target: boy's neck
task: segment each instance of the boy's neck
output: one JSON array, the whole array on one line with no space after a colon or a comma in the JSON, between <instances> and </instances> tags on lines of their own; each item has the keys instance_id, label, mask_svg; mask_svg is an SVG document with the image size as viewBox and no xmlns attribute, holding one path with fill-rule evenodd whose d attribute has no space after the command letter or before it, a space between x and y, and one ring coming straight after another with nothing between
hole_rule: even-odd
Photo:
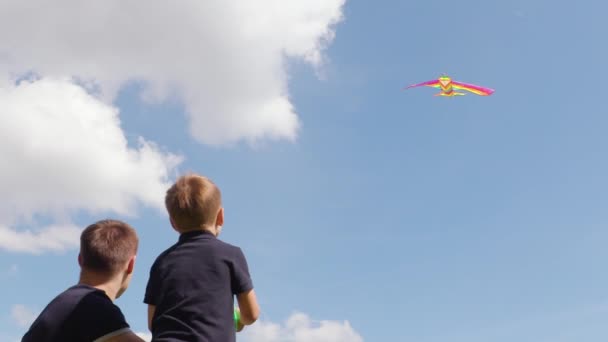
<instances>
[{"instance_id":1,"label":"boy's neck","mask_svg":"<svg viewBox=\"0 0 608 342\"><path fill-rule=\"evenodd\" d=\"M202 227L188 230L184 231L179 231L180 235L192 232L207 232L215 236L216 237L218 236L221 230L221 227L213 226L204 226Z\"/></svg>"}]
</instances>

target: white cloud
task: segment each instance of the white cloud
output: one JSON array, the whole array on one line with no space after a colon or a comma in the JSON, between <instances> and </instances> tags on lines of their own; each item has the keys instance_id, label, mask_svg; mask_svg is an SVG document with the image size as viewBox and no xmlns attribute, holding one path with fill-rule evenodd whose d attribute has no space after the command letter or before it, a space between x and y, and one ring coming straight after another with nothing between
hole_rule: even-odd
<instances>
[{"instance_id":1,"label":"white cloud","mask_svg":"<svg viewBox=\"0 0 608 342\"><path fill-rule=\"evenodd\" d=\"M152 337L151 333L145 332L136 332L136 335L143 339L144 341L149 342L151 341Z\"/></svg>"},{"instance_id":2,"label":"white cloud","mask_svg":"<svg viewBox=\"0 0 608 342\"><path fill-rule=\"evenodd\" d=\"M34 254L39 254L50 251L57 252L72 248L77 248L79 245L79 239L81 231L78 227L71 225L52 225L33 231L29 230L23 231L18 231L5 226L0 225L0 249L15 252L22 252Z\"/></svg>"},{"instance_id":3,"label":"white cloud","mask_svg":"<svg viewBox=\"0 0 608 342\"><path fill-rule=\"evenodd\" d=\"M323 62L323 50L334 38L334 25L342 19L342 10L345 0L267 0L233 3L217 0L203 1L187 0L169 4L158 0L145 2L114 0L91 2L64 0L52 3L29 0L18 1L0 0L0 182L3 201L0 207L0 249L30 253L58 251L76 247L79 230L68 219L75 212L132 214L138 204L161 208L167 181L182 158L162 151L152 142L139 137L138 146L130 147L121 128L117 108L111 104L119 88L127 82L135 80L145 83L144 99L160 102L170 95L183 99L189 114L191 134L203 143L219 144L266 139L295 139L300 122L288 96L286 58L298 58L318 68ZM16 78L30 72L41 78L15 83ZM34 220L40 216L52 223L39 226Z\"/></svg>"},{"instance_id":4,"label":"white cloud","mask_svg":"<svg viewBox=\"0 0 608 342\"><path fill-rule=\"evenodd\" d=\"M282 325L271 322L260 321L251 326L246 327L242 334L243 340L247 342L363 342L363 338L352 328L348 321L335 321L323 320L315 324L308 315L301 313L295 313Z\"/></svg>"},{"instance_id":5,"label":"white cloud","mask_svg":"<svg viewBox=\"0 0 608 342\"><path fill-rule=\"evenodd\" d=\"M36 318L38 314L34 311L20 304L17 304L12 306L11 312L11 316L14 322L20 327L24 328L29 327Z\"/></svg>"},{"instance_id":6,"label":"white cloud","mask_svg":"<svg viewBox=\"0 0 608 342\"><path fill-rule=\"evenodd\" d=\"M301 123L289 98L286 57L300 59L316 67L323 64L323 49L334 39L334 25L342 19L342 10L345 0L269 0L230 2L219 0L186 0L177 2L108 0L95 2L68 0L50 2L27 0L14 1L0 0L0 71L19 73L32 70L43 76L76 76L83 81L100 87L105 100L111 100L121 85L130 80L142 80L148 85L144 97L153 101L162 101L166 95L177 95L185 102L190 118L192 135L202 142L212 144L234 143L241 140L256 141L262 139L295 139Z\"/></svg>"},{"instance_id":7,"label":"white cloud","mask_svg":"<svg viewBox=\"0 0 608 342\"><path fill-rule=\"evenodd\" d=\"M30 231L15 228L18 223L28 225L36 215L51 217L56 222L66 222L70 214L76 211L83 210L93 213L110 212L126 215L132 215L138 203L163 209L163 195L169 185L168 180L175 167L181 162L180 157L160 151L153 143L140 138L137 147L130 147L120 126L117 109L103 103L69 80L48 78L35 81L23 81L16 85L8 83L0 87L0 162L3 166L0 170L0 192L3 196L0 212L0 248L15 251L35 253L46 251L57 251L78 246L79 229L71 224L55 223Z\"/></svg>"},{"instance_id":8,"label":"white cloud","mask_svg":"<svg viewBox=\"0 0 608 342\"><path fill-rule=\"evenodd\" d=\"M18 275L19 269L18 265L16 264L11 264L6 270L0 273L0 281L3 279L7 279L16 277ZM1 235L1 231L0 233ZM0 248L1 250L1 246Z\"/></svg>"},{"instance_id":9,"label":"white cloud","mask_svg":"<svg viewBox=\"0 0 608 342\"><path fill-rule=\"evenodd\" d=\"M71 82L64 80L43 79L35 82L21 82L17 87L0 87L0 155L4 166L0 171L0 189L6 202L0 210L0 217L5 217L10 213L52 212L57 213L72 209L85 209L95 211L109 210L128 215L136 201L162 208L162 194L168 185L164 182L173 166L180 160L176 156L161 153L153 143L140 139L138 148L130 148L120 126L117 109L102 103Z\"/></svg>"}]
</instances>

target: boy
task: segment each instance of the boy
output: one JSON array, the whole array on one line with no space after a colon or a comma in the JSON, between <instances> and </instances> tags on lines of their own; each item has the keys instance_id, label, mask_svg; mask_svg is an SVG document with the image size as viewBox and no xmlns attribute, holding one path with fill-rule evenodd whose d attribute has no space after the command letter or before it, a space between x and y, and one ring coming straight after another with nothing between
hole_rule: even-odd
<instances>
[{"instance_id":1,"label":"boy","mask_svg":"<svg viewBox=\"0 0 608 342\"><path fill-rule=\"evenodd\" d=\"M240 323L236 330L240 331L246 325L254 324L259 315L259 308L245 257L240 248L223 242L217 239L224 221L224 211L222 207L220 189L208 178L195 174L181 176L166 193L165 204L168 211L172 227L180 234L178 242L161 254L152 265L144 301L148 306L148 323L155 342L167 341L202 342L230 342L236 340L235 327L233 317L234 297L236 294L240 312Z\"/></svg>"},{"instance_id":2,"label":"boy","mask_svg":"<svg viewBox=\"0 0 608 342\"><path fill-rule=\"evenodd\" d=\"M81 270L79 283L71 287L51 301L34 322L23 338L21 342L89 342L93 341L114 342L144 342L131 331L121 311L113 302L124 293L130 283L138 247L138 238L134 229L124 222L113 220L103 220L89 226L81 233L81 244L78 259Z\"/></svg>"}]
</instances>

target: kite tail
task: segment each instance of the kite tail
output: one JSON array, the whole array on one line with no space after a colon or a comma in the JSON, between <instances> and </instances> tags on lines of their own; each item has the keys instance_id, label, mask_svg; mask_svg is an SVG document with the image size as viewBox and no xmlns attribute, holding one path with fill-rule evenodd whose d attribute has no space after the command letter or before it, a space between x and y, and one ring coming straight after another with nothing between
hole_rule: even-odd
<instances>
[{"instance_id":1,"label":"kite tail","mask_svg":"<svg viewBox=\"0 0 608 342\"><path fill-rule=\"evenodd\" d=\"M448 97L457 96L462 96L466 95L466 93L456 92L454 92L447 94L443 92L439 92L441 93L437 93L433 96L444 96Z\"/></svg>"}]
</instances>

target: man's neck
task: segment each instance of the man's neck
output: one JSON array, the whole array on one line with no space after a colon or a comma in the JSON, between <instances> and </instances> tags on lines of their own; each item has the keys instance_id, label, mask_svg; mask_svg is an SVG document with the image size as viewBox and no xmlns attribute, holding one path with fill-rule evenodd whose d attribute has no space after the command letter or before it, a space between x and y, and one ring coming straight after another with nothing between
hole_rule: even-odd
<instances>
[{"instance_id":1,"label":"man's neck","mask_svg":"<svg viewBox=\"0 0 608 342\"><path fill-rule=\"evenodd\" d=\"M87 285L98 289L104 291L107 296L113 301L115 300L120 290L120 282L116 279L110 277L97 274L90 272L82 271L79 280L79 284Z\"/></svg>"}]
</instances>

